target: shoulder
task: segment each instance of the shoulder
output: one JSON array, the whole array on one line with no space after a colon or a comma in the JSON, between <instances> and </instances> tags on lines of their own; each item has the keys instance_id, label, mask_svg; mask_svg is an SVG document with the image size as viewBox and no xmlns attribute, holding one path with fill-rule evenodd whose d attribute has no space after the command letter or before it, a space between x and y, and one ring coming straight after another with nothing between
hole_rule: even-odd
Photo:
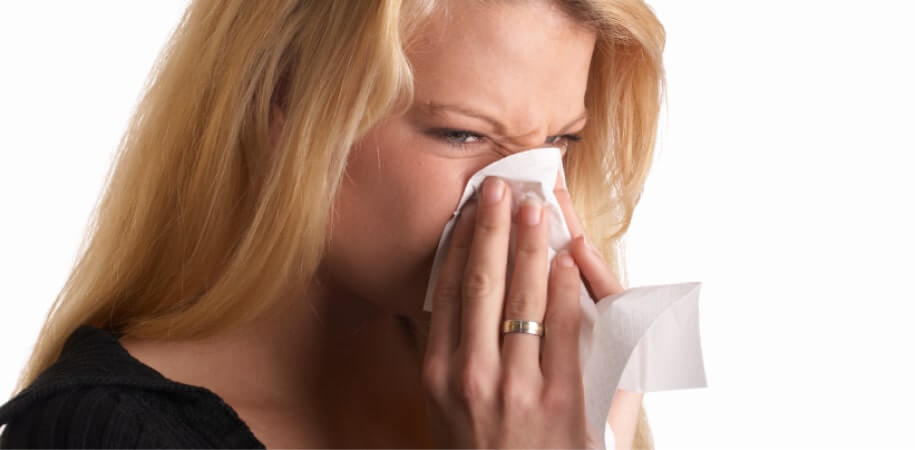
<instances>
[{"instance_id":1,"label":"shoulder","mask_svg":"<svg viewBox=\"0 0 915 450\"><path fill-rule=\"evenodd\" d=\"M83 326L76 330L67 341L58 360L41 374L28 386L0 407L0 426L7 425L0 433L0 448L46 447L53 448L96 448L107 447L130 448L179 447L192 448L263 448L243 422L217 395L204 388L174 382L132 357L118 342L117 338L104 330Z\"/></svg>"},{"instance_id":2,"label":"shoulder","mask_svg":"<svg viewBox=\"0 0 915 450\"><path fill-rule=\"evenodd\" d=\"M157 429L162 417L157 414L151 414L147 404L140 393L128 389L110 386L79 385L55 390L43 395L37 391L24 391L25 395L16 397L0 408L0 423L5 423L6 427L0 435L0 448L93 448L112 447L133 448L151 446L145 431L151 424Z\"/></svg>"}]
</instances>

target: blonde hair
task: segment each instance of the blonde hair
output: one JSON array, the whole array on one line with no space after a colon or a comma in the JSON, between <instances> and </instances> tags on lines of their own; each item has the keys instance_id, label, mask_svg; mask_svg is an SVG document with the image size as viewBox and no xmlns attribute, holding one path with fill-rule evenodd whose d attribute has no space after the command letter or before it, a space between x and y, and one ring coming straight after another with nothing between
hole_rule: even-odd
<instances>
[{"instance_id":1,"label":"blonde hair","mask_svg":"<svg viewBox=\"0 0 915 450\"><path fill-rule=\"evenodd\" d=\"M56 360L67 337L83 323L133 337L167 339L199 337L250 321L268 309L290 285L304 283L313 274L325 250L332 205L351 145L385 115L398 113L412 102L413 76L405 50L418 27L436 8L434 0L261 0L254 2L194 0L186 11L150 75L143 96L120 143L116 159L71 274L52 306L16 390L24 388ZM565 159L569 189L590 238L600 248L625 287L621 245L650 168L663 89L662 52L665 38L663 27L642 0L555 0L565 11L599 32L585 101L590 115L583 139ZM636 437L636 448L653 446L642 411ZM275 110L282 111L285 124L274 143L270 139Z\"/></svg>"}]
</instances>

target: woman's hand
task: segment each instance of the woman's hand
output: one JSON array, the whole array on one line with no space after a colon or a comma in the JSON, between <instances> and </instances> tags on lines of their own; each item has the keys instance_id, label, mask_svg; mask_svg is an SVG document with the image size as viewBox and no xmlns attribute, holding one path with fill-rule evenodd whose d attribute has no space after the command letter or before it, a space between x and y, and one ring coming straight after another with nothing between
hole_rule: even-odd
<instances>
[{"instance_id":1,"label":"woman's hand","mask_svg":"<svg viewBox=\"0 0 915 450\"><path fill-rule=\"evenodd\" d=\"M580 268L583 279L592 297L596 301L623 291L622 287L599 252L588 242L584 234L583 226L574 211L568 191L561 186L557 186L554 193L561 208L572 238L569 248L571 254Z\"/></svg>"},{"instance_id":2,"label":"woman's hand","mask_svg":"<svg viewBox=\"0 0 915 450\"><path fill-rule=\"evenodd\" d=\"M510 286L505 286L511 222L510 191L501 180L490 178L484 182L482 194L476 204L466 206L458 220L437 283L423 371L423 380L429 407L430 424L442 447L484 447L488 448L521 447L581 448L594 446L587 433L579 355L580 313L579 297L580 275L574 260L564 251L547 267L547 224L540 204L526 203L519 209L515 261ZM522 319L542 322L547 330L544 337L520 333L500 334L502 319Z\"/></svg>"},{"instance_id":3,"label":"woman's hand","mask_svg":"<svg viewBox=\"0 0 915 450\"><path fill-rule=\"evenodd\" d=\"M573 240L568 248L579 266L586 285L592 298L597 301L624 290L600 254L586 241L581 223L574 211L568 191L560 185L553 191L562 209ZM643 393L639 393L617 390L612 401L610 417L608 422L613 430L616 449L627 449L632 447L642 401Z\"/></svg>"}]
</instances>

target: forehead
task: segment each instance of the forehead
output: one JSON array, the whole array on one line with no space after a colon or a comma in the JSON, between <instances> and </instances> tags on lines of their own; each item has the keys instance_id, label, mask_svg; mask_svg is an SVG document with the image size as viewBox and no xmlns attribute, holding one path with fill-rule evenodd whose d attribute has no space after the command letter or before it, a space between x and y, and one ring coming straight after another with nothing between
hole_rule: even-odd
<instances>
[{"instance_id":1,"label":"forehead","mask_svg":"<svg viewBox=\"0 0 915 450\"><path fill-rule=\"evenodd\" d=\"M569 17L549 1L485 2L461 0L449 3L430 18L420 30L408 54L414 68L416 101L465 104L501 118L521 129L538 121L558 121L579 115L582 109L595 37L594 33Z\"/></svg>"}]
</instances>

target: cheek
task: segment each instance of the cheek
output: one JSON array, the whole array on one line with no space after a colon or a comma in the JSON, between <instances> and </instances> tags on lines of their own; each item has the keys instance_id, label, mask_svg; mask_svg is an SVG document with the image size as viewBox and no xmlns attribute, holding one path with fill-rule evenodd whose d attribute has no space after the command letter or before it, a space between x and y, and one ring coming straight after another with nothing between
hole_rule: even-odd
<instances>
[{"instance_id":1,"label":"cheek","mask_svg":"<svg viewBox=\"0 0 915 450\"><path fill-rule=\"evenodd\" d=\"M335 280L355 294L400 314L415 314L420 310L432 260L442 229L451 216L471 169L465 169L453 160L431 156L415 150L403 140L367 140L351 151L345 176L336 201L336 214L327 261Z\"/></svg>"}]
</instances>

